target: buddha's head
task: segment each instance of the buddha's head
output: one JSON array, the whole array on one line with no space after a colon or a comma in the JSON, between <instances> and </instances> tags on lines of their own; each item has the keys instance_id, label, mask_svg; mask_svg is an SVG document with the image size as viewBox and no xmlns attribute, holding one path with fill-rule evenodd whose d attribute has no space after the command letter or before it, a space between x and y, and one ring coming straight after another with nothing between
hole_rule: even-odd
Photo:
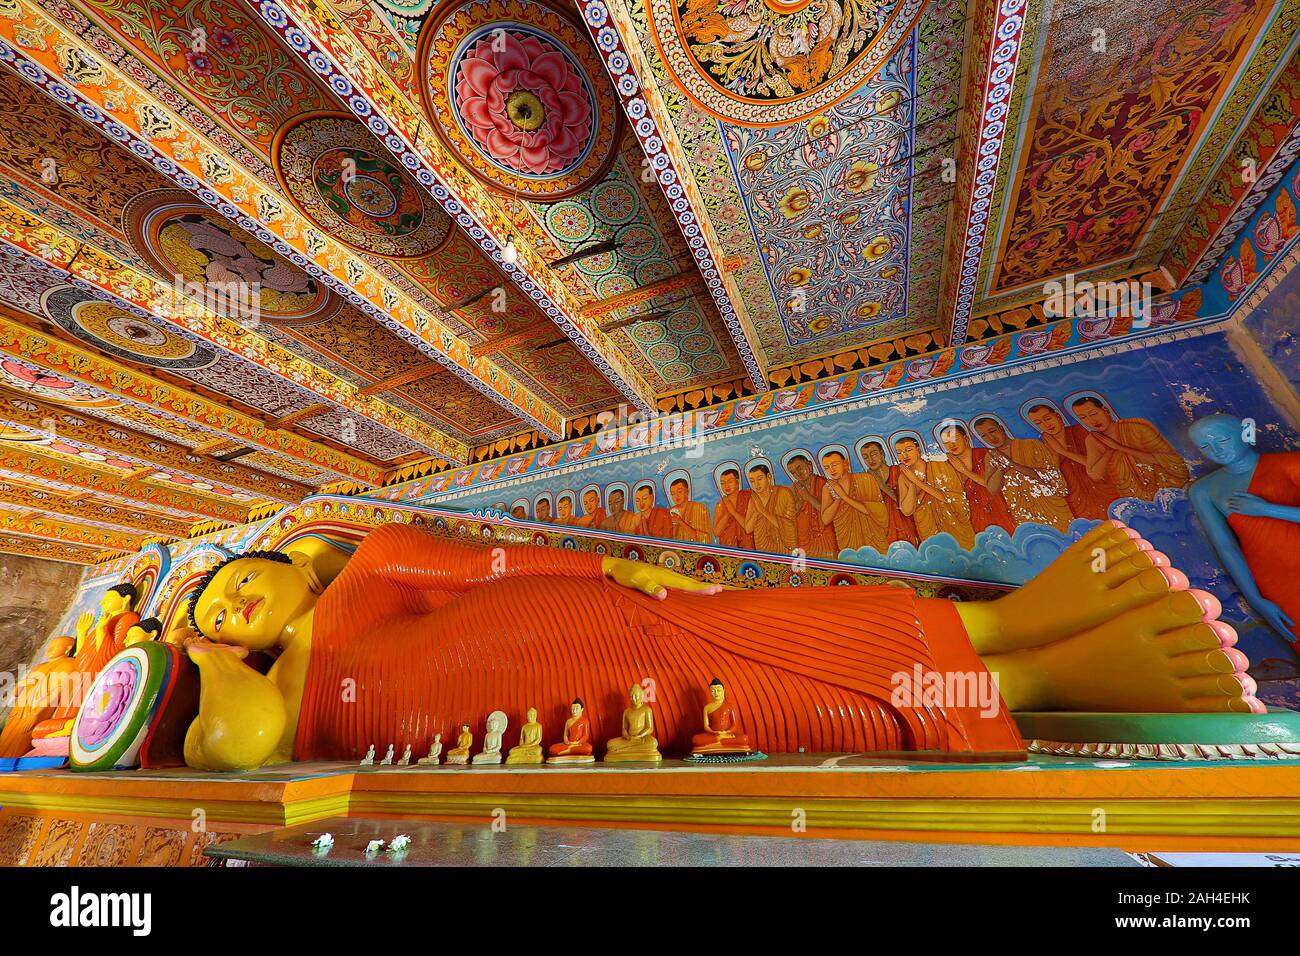
<instances>
[{"instance_id":1,"label":"buddha's head","mask_svg":"<svg viewBox=\"0 0 1300 956\"><path fill-rule=\"evenodd\" d=\"M1008 442L1008 435L999 422L993 418L983 417L975 420L973 427L983 442L991 448L1001 448Z\"/></svg>"},{"instance_id":2,"label":"buddha's head","mask_svg":"<svg viewBox=\"0 0 1300 956\"><path fill-rule=\"evenodd\" d=\"M638 707L643 703L644 693L642 686L638 684L634 684L630 688L629 694L632 705Z\"/></svg>"},{"instance_id":3,"label":"buddha's head","mask_svg":"<svg viewBox=\"0 0 1300 956\"><path fill-rule=\"evenodd\" d=\"M1246 428L1241 419L1225 414L1215 414L1197 420L1190 426L1189 434L1196 447L1207 460L1220 465L1229 465L1248 457L1254 452L1245 440Z\"/></svg>"},{"instance_id":4,"label":"buddha's head","mask_svg":"<svg viewBox=\"0 0 1300 956\"><path fill-rule=\"evenodd\" d=\"M720 679L714 678L709 687L710 698L714 701L720 703L725 700L725 689Z\"/></svg>"},{"instance_id":5,"label":"buddha's head","mask_svg":"<svg viewBox=\"0 0 1300 956\"><path fill-rule=\"evenodd\" d=\"M1103 402L1093 396L1084 396L1071 403L1071 409L1080 422L1093 431L1103 430L1113 423L1114 419Z\"/></svg>"},{"instance_id":6,"label":"buddha's head","mask_svg":"<svg viewBox=\"0 0 1300 956\"><path fill-rule=\"evenodd\" d=\"M941 428L940 436L945 449L949 454L962 454L970 448L969 437L964 426L956 422L950 421L944 423Z\"/></svg>"},{"instance_id":7,"label":"buddha's head","mask_svg":"<svg viewBox=\"0 0 1300 956\"><path fill-rule=\"evenodd\" d=\"M160 620L156 618L149 618L141 621L129 628L125 640L126 645L161 639L163 627Z\"/></svg>"},{"instance_id":8,"label":"buddha's head","mask_svg":"<svg viewBox=\"0 0 1300 956\"><path fill-rule=\"evenodd\" d=\"M575 698L571 704L570 709L571 716L576 717L580 716L583 712L584 708L584 704L581 698Z\"/></svg>"},{"instance_id":9,"label":"buddha's head","mask_svg":"<svg viewBox=\"0 0 1300 956\"><path fill-rule=\"evenodd\" d=\"M538 713L536 707L530 707L527 711L527 721L530 723L536 723Z\"/></svg>"},{"instance_id":10,"label":"buddha's head","mask_svg":"<svg viewBox=\"0 0 1300 956\"><path fill-rule=\"evenodd\" d=\"M308 558L295 552L288 553L260 551L232 558L214 568L199 584L191 608L191 623L195 630L214 641L261 651L279 644L286 627L313 608L320 592Z\"/></svg>"},{"instance_id":11,"label":"buddha's head","mask_svg":"<svg viewBox=\"0 0 1300 956\"><path fill-rule=\"evenodd\" d=\"M130 610L138 596L138 592L134 585L127 582L123 582L107 590L101 598L100 603L100 609L107 617L123 613Z\"/></svg>"},{"instance_id":12,"label":"buddha's head","mask_svg":"<svg viewBox=\"0 0 1300 956\"><path fill-rule=\"evenodd\" d=\"M1054 408L1047 404L1038 404L1028 409L1026 414L1031 423L1044 435L1056 436L1063 433L1065 424L1061 414Z\"/></svg>"}]
</instances>

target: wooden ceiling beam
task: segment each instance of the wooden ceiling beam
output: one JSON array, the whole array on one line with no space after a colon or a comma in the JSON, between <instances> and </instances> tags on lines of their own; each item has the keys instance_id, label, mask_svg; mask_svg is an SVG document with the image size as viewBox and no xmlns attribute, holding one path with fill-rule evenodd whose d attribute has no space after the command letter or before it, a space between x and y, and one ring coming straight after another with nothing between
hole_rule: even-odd
<instances>
[{"instance_id":1,"label":"wooden ceiling beam","mask_svg":"<svg viewBox=\"0 0 1300 956\"><path fill-rule=\"evenodd\" d=\"M0 479L0 502L20 507L28 506L37 507L47 514L56 515L85 524L96 524L118 530L171 538L184 538L192 522L142 510L132 509L119 505L93 499L87 491L69 495L56 489Z\"/></svg>"},{"instance_id":2,"label":"wooden ceiling beam","mask_svg":"<svg viewBox=\"0 0 1300 956\"><path fill-rule=\"evenodd\" d=\"M246 519L249 505L210 497L178 486L172 487L129 475L116 474L106 469L94 468L61 458L39 453L33 446L21 446L8 450L0 466L7 473L49 483L74 492L80 491L129 501L146 509L155 508L170 514L187 515L196 519L205 517L240 523ZM133 475L156 469L138 469Z\"/></svg>"}]
</instances>

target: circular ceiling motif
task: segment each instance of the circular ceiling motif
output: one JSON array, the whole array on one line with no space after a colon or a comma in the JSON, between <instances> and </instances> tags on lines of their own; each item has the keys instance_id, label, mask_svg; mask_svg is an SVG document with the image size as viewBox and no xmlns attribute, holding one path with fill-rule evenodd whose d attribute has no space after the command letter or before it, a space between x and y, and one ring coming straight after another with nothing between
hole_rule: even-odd
<instances>
[{"instance_id":1,"label":"circular ceiling motif","mask_svg":"<svg viewBox=\"0 0 1300 956\"><path fill-rule=\"evenodd\" d=\"M585 31L554 9L520 0L501 0L488 7L470 0L454 4L422 30L419 57L423 72L422 95L437 134L475 175L498 188L532 199L549 200L570 196L603 177L616 155L622 113L610 81Z\"/></svg>"},{"instance_id":2,"label":"circular ceiling motif","mask_svg":"<svg viewBox=\"0 0 1300 956\"><path fill-rule=\"evenodd\" d=\"M321 229L357 250L389 258L422 258L434 252L451 233L451 220L434 199L402 167L388 156L362 123L349 115L338 113L313 113L293 118L276 136L271 157L284 190L297 207Z\"/></svg>"},{"instance_id":3,"label":"circular ceiling motif","mask_svg":"<svg viewBox=\"0 0 1300 956\"><path fill-rule=\"evenodd\" d=\"M809 117L849 95L876 72L913 29L927 0L727 0L649 0L651 28L662 58L676 81L697 104L719 118L750 127L784 125Z\"/></svg>"},{"instance_id":4,"label":"circular ceiling motif","mask_svg":"<svg viewBox=\"0 0 1300 956\"><path fill-rule=\"evenodd\" d=\"M306 324L325 320L338 311L341 302L328 288L277 254L257 238L180 191L160 190L139 195L127 204L123 214L125 231L131 243L164 282L184 284L181 294L202 299L212 310L236 318L251 313L270 324Z\"/></svg>"},{"instance_id":5,"label":"circular ceiling motif","mask_svg":"<svg viewBox=\"0 0 1300 956\"><path fill-rule=\"evenodd\" d=\"M216 362L218 355L213 349L193 341L158 323L140 317L116 305L87 297L86 293L74 287L65 286L50 290L43 296L42 307L48 317L70 335L117 358L161 369L179 371L205 368Z\"/></svg>"}]
</instances>

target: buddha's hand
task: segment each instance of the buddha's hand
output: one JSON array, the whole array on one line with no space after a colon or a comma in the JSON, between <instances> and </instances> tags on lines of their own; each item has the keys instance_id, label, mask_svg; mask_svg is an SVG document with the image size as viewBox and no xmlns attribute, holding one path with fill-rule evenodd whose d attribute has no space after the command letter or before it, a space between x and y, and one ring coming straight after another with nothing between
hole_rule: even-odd
<instances>
[{"instance_id":1,"label":"buddha's hand","mask_svg":"<svg viewBox=\"0 0 1300 956\"><path fill-rule=\"evenodd\" d=\"M204 664L211 660L215 662L218 668L241 661L249 652L247 648L236 645L218 643L211 641L205 637L199 637L185 642L184 647L192 661L200 665ZM210 656L218 654L231 656L216 658Z\"/></svg>"},{"instance_id":2,"label":"buddha's hand","mask_svg":"<svg viewBox=\"0 0 1300 956\"><path fill-rule=\"evenodd\" d=\"M1240 514L1248 516L1269 516L1273 505L1264 499L1252 494L1243 492L1232 493L1228 500L1226 509L1229 514Z\"/></svg>"},{"instance_id":3,"label":"buddha's hand","mask_svg":"<svg viewBox=\"0 0 1300 956\"><path fill-rule=\"evenodd\" d=\"M1293 634L1294 620L1275 603L1261 596L1250 602L1252 607L1273 630L1295 644L1297 640Z\"/></svg>"},{"instance_id":4,"label":"buddha's hand","mask_svg":"<svg viewBox=\"0 0 1300 956\"><path fill-rule=\"evenodd\" d=\"M89 611L85 611L80 614L76 623L76 634L79 644L84 641L95 621L95 615Z\"/></svg>"},{"instance_id":5,"label":"buddha's hand","mask_svg":"<svg viewBox=\"0 0 1300 956\"><path fill-rule=\"evenodd\" d=\"M723 590L720 585L704 583L658 566L620 558L606 557L602 563L602 572L617 584L634 589L660 600L666 598L670 590L692 592L704 594L714 594Z\"/></svg>"}]
</instances>

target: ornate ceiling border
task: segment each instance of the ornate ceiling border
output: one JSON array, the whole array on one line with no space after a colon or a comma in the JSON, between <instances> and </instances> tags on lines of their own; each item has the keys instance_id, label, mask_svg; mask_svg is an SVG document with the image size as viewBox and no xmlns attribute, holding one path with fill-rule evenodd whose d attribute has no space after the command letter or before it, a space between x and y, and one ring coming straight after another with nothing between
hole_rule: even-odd
<instances>
[{"instance_id":1,"label":"ornate ceiling border","mask_svg":"<svg viewBox=\"0 0 1300 956\"><path fill-rule=\"evenodd\" d=\"M582 17L613 81L627 117L666 198L748 374L756 389L767 388L767 372L763 349L751 324L734 305L743 300L730 270L723 266L724 256L708 215L700 213L704 205L693 177L681 172L689 167L671 122L667 120L667 109L654 83L645 83L639 72L648 68L629 19L615 0L576 0ZM637 51L629 52L629 42Z\"/></svg>"},{"instance_id":2,"label":"ornate ceiling border","mask_svg":"<svg viewBox=\"0 0 1300 956\"><path fill-rule=\"evenodd\" d=\"M950 238L951 266L944 274L940 295L940 324L949 328L949 344L959 345L965 342L973 309L979 269L984 255L1002 150L1006 138L1009 109L1025 27L1024 11L1028 0L974 0L980 9L973 26L978 40L971 55L971 66L980 66L977 103L967 99L959 149L959 171L964 171L954 197L958 212Z\"/></svg>"}]
</instances>

